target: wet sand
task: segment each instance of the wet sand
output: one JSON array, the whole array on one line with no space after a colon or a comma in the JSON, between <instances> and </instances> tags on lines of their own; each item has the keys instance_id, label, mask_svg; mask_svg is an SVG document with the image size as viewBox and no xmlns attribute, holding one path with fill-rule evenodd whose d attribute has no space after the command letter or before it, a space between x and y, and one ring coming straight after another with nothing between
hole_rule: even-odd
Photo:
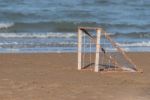
<instances>
[{"instance_id":1,"label":"wet sand","mask_svg":"<svg viewBox=\"0 0 150 100\"><path fill-rule=\"evenodd\" d=\"M0 54L0 100L150 100L150 53L129 53L130 58L145 72L141 73L108 73L103 74L101 73L96 73L88 71L77 71L77 55L74 53L61 53L57 54L53 53L49 53L37 54L32 54Z\"/></svg>"}]
</instances>

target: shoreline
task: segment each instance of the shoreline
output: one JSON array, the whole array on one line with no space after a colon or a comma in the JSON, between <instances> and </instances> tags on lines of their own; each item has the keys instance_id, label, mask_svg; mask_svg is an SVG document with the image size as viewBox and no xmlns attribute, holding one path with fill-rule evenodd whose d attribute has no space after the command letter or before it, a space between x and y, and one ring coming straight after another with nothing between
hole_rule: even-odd
<instances>
[{"instance_id":1,"label":"shoreline","mask_svg":"<svg viewBox=\"0 0 150 100\"><path fill-rule=\"evenodd\" d=\"M64 54L62 53L68 54L66 53L70 54L68 53L73 53L73 54L78 52L76 51L77 52L71 51L73 52L69 52L65 51L67 52L63 52L57 51L59 52L0 52L0 54ZM125 51L126 54L135 53L150 53L150 51ZM87 51L87 53L88 53L88 52Z\"/></svg>"}]
</instances>

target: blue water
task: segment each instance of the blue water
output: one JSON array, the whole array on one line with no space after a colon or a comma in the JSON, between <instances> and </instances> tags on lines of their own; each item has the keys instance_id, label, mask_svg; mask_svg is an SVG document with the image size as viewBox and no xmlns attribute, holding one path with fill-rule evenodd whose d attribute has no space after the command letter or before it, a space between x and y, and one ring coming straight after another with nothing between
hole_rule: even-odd
<instances>
[{"instance_id":1,"label":"blue water","mask_svg":"<svg viewBox=\"0 0 150 100\"><path fill-rule=\"evenodd\" d=\"M150 0L0 0L0 52L9 52L7 53L16 52L76 52L77 48L76 49L77 43L77 26L98 26L103 28L109 33L113 34L112 38L119 43L121 47L128 51L141 51L145 52L146 51L150 52L150 17L149 19L150 13Z\"/></svg>"}]
</instances>

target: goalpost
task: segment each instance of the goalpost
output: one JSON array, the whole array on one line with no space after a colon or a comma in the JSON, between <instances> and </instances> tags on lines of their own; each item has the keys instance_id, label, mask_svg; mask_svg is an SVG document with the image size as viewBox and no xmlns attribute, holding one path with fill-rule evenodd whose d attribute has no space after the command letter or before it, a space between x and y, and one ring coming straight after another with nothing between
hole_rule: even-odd
<instances>
[{"instance_id":1,"label":"goalpost","mask_svg":"<svg viewBox=\"0 0 150 100\"><path fill-rule=\"evenodd\" d=\"M137 67L133 62L117 44L117 43L113 41L109 35L101 28L97 27L79 27L78 30L78 70L92 70L96 72L101 71L109 72L120 71L131 72L135 72L139 71L137 68Z\"/></svg>"},{"instance_id":2,"label":"goalpost","mask_svg":"<svg viewBox=\"0 0 150 100\"><path fill-rule=\"evenodd\" d=\"M84 42L85 42L85 34L83 32L84 29L85 29L85 27L80 27L80 28L78 28L78 70L80 70L83 69L86 66L83 64L85 60L85 54L84 54L85 48L84 48L84 45L85 43ZM96 40L96 58L95 58L96 60L95 60L95 69L94 70L95 70L95 72L98 72L99 69L98 69L98 66L99 66L99 51L100 49L99 48L100 48L99 40L100 41L101 30L96 28L90 28L90 27L87 28L86 29L96 29L97 30L97 34L96 35L97 35L97 40ZM91 41L89 41L90 42L90 52L89 53L90 53L90 61L92 58L91 58L91 42L92 40L95 42L95 40L94 41L92 37L90 37L90 34L88 34L90 38L92 38L92 39L90 39ZM95 43L94 43L95 44ZM83 59L82 59L83 58ZM91 63L91 62L90 62Z\"/></svg>"}]
</instances>

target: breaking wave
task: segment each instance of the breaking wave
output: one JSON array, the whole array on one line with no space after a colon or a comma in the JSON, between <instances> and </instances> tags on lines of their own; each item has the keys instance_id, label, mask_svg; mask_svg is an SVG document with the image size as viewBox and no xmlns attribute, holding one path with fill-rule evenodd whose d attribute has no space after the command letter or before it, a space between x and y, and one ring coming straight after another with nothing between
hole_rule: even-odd
<instances>
[{"instance_id":1,"label":"breaking wave","mask_svg":"<svg viewBox=\"0 0 150 100\"><path fill-rule=\"evenodd\" d=\"M139 46L144 47L142 46L149 47L150 47L150 41L144 41L140 42L130 43L118 43L119 46L128 47L132 47Z\"/></svg>"},{"instance_id":2,"label":"breaking wave","mask_svg":"<svg viewBox=\"0 0 150 100\"><path fill-rule=\"evenodd\" d=\"M99 25L95 22L81 22L65 21L44 21L46 22L42 21L44 22L30 22L32 23L24 22L19 22L12 24L7 24L9 25L2 24L3 26L4 27L0 28L4 30L0 30L0 32L6 31L7 32L15 32L13 31L20 32L47 32L51 31L56 32L74 32L78 29L76 28L81 25L86 26L95 26ZM7 27L7 29L5 29L6 25L10 27Z\"/></svg>"},{"instance_id":3,"label":"breaking wave","mask_svg":"<svg viewBox=\"0 0 150 100\"><path fill-rule=\"evenodd\" d=\"M150 24L142 24L144 25L138 24L128 24L122 23L118 24L114 23L99 23L95 21L88 22L84 21L79 22L73 21L43 21L41 22L24 22L8 23L0 23L0 32L5 32L3 31L8 32L50 32L48 31L57 32L76 32L78 26L88 26L93 27L97 26L98 28L98 26L108 30L110 30L110 32L118 33L116 32L128 34L129 33L136 32L137 30L137 33L143 32L147 33L150 32L150 28L149 30ZM115 29L115 31L112 31L112 29Z\"/></svg>"},{"instance_id":4,"label":"breaking wave","mask_svg":"<svg viewBox=\"0 0 150 100\"><path fill-rule=\"evenodd\" d=\"M77 38L77 32L40 32L42 33L36 32L38 33L34 32L29 32L13 33L6 33L2 32L4 33L0 33L0 38ZM122 37L129 38L150 38L150 33L142 32L138 32L140 33L133 32L135 33L129 33L125 34L119 33L108 33L111 37L118 38L124 38Z\"/></svg>"},{"instance_id":5,"label":"breaking wave","mask_svg":"<svg viewBox=\"0 0 150 100\"><path fill-rule=\"evenodd\" d=\"M133 38L150 38L150 32L131 32L133 33L128 33L124 34L120 33L113 33L109 34L110 36L115 37L120 37Z\"/></svg>"},{"instance_id":6,"label":"breaking wave","mask_svg":"<svg viewBox=\"0 0 150 100\"><path fill-rule=\"evenodd\" d=\"M0 23L0 29L6 28L4 29L6 29L10 27L14 26L14 23Z\"/></svg>"},{"instance_id":7,"label":"breaking wave","mask_svg":"<svg viewBox=\"0 0 150 100\"><path fill-rule=\"evenodd\" d=\"M50 32L46 33L0 33L0 38L72 38L77 36L77 34L73 33L57 33Z\"/></svg>"}]
</instances>

